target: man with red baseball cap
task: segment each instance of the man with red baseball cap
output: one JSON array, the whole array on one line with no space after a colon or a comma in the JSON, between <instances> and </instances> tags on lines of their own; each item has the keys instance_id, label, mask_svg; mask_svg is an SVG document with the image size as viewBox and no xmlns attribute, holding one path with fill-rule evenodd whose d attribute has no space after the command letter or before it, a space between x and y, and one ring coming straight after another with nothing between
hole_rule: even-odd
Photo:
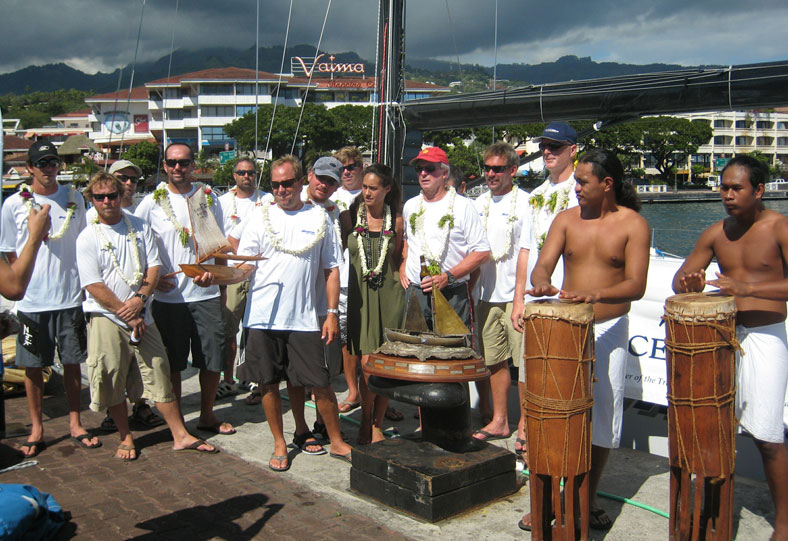
<instances>
[{"instance_id":1,"label":"man with red baseball cap","mask_svg":"<svg viewBox=\"0 0 788 541\"><path fill-rule=\"evenodd\" d=\"M415 167L421 189L420 195L407 201L404 206L405 236L402 263L399 270L401 284L406 290L406 303L413 294L419 301L429 325L432 318L427 307L427 296L434 286L441 291L472 333L472 305L468 280L471 273L489 259L490 247L479 217L471 201L463 197L458 197L454 188L445 186L449 171L449 161L445 152L437 147L426 147L409 163ZM421 258L422 256L431 275L421 279Z\"/></svg>"}]
</instances>

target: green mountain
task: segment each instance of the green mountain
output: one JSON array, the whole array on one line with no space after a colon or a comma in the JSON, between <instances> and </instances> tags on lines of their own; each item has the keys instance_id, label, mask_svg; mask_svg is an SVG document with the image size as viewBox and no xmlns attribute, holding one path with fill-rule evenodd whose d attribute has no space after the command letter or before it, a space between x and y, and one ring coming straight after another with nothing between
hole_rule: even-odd
<instances>
[{"instance_id":1,"label":"green mountain","mask_svg":"<svg viewBox=\"0 0 788 541\"><path fill-rule=\"evenodd\" d=\"M0 94L23 94L36 91L50 91L60 89L90 90L99 94L128 87L132 70L130 66L107 73L89 75L61 63L27 67L12 73L0 74ZM679 65L661 64L638 65L607 62L598 63L587 57L565 56L555 61L535 65L523 64L500 64L497 68L497 78L531 84L537 84L639 73L655 72L683 68ZM138 63L134 70L134 87L149 81L166 77L169 69L172 75L220 67L237 67L255 69L255 51L252 47L244 50L227 48L209 48L198 50L178 50L173 53L171 68L169 55L152 62ZM406 67L410 77L446 84L449 80L460 79L458 64L428 59L408 58ZM259 66L262 71L277 73L281 68L282 46L260 47ZM289 59L293 56L312 57L315 52L314 47L307 45L297 45L286 50L284 71L289 71ZM460 67L464 75L470 74L475 79L492 77L492 67L465 64ZM369 72L373 71L375 65L362 59L355 52L335 53L336 62L364 62Z\"/></svg>"}]
</instances>

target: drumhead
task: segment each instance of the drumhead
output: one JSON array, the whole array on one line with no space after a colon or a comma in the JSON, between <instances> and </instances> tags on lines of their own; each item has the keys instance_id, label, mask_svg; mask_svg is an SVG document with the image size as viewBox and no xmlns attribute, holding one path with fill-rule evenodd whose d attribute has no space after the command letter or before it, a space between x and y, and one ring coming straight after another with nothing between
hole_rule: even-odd
<instances>
[{"instance_id":1,"label":"drumhead","mask_svg":"<svg viewBox=\"0 0 788 541\"><path fill-rule=\"evenodd\" d=\"M589 303L582 303L560 299L542 299L529 302L525 305L524 317L543 317L561 319L583 324L592 323L594 319L593 306Z\"/></svg>"},{"instance_id":2,"label":"drumhead","mask_svg":"<svg viewBox=\"0 0 788 541\"><path fill-rule=\"evenodd\" d=\"M730 318L736 311L735 297L718 292L712 292L702 293L682 293L667 298L665 305L665 315L670 318L683 321L706 320L712 319L723 320Z\"/></svg>"}]
</instances>

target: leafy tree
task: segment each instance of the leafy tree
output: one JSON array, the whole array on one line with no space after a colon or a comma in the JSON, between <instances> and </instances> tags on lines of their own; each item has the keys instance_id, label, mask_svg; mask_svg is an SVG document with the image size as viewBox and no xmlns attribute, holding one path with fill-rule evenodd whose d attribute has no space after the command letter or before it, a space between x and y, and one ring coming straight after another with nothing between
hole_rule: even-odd
<instances>
[{"instance_id":1,"label":"leafy tree","mask_svg":"<svg viewBox=\"0 0 788 541\"><path fill-rule=\"evenodd\" d=\"M19 118L22 128L28 129L41 127L52 122L50 117L86 108L84 99L95 93L91 91L81 91L72 89L68 90L61 89L50 92L33 92L19 95L13 94L7 94L0 96L0 104L5 118Z\"/></svg>"},{"instance_id":2,"label":"leafy tree","mask_svg":"<svg viewBox=\"0 0 788 541\"><path fill-rule=\"evenodd\" d=\"M158 168L160 153L160 147L156 144L148 141L144 141L130 146L122 155L121 158L130 161L139 167L143 173L143 177L147 177L155 173Z\"/></svg>"},{"instance_id":3,"label":"leafy tree","mask_svg":"<svg viewBox=\"0 0 788 541\"><path fill-rule=\"evenodd\" d=\"M666 181L670 179L671 169L686 161L688 156L696 152L701 145L708 143L712 136L712 128L704 123L696 123L687 119L662 116L642 118L633 123L642 132L642 140L641 147L643 151L651 154L655 160L655 167L660 173L661 178Z\"/></svg>"},{"instance_id":4,"label":"leafy tree","mask_svg":"<svg viewBox=\"0 0 788 541\"><path fill-rule=\"evenodd\" d=\"M334 122L339 126L344 127L344 141L341 145L337 146L335 150L342 146L351 145L358 147L363 150L367 150L371 149L373 111L373 107L345 104L327 110L334 118Z\"/></svg>"},{"instance_id":5,"label":"leafy tree","mask_svg":"<svg viewBox=\"0 0 788 541\"><path fill-rule=\"evenodd\" d=\"M80 162L75 163L70 167L73 175L73 183L76 187L81 184L86 184L94 173L98 172L100 168L89 156L82 156Z\"/></svg>"}]
</instances>

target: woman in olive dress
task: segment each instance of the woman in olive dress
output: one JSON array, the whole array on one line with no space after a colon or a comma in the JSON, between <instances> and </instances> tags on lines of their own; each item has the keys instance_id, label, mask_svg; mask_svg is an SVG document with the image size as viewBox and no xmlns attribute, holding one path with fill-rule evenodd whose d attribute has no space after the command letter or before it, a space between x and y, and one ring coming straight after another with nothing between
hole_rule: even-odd
<instances>
[{"instance_id":1,"label":"woman in olive dress","mask_svg":"<svg viewBox=\"0 0 788 541\"><path fill-rule=\"evenodd\" d=\"M398 272L401 260L403 231L400 185L394 180L390 167L380 164L373 164L365 169L361 192L350 206L340 217L344 242L348 249L350 266L348 286L348 348L351 354L361 356L362 364L384 341L383 328L398 328L401 322L404 305L404 291L399 283ZM384 440L382 425L389 398L371 393L366 384L366 378L362 377L360 383L362 406L362 417L358 440L362 444Z\"/></svg>"}]
</instances>

